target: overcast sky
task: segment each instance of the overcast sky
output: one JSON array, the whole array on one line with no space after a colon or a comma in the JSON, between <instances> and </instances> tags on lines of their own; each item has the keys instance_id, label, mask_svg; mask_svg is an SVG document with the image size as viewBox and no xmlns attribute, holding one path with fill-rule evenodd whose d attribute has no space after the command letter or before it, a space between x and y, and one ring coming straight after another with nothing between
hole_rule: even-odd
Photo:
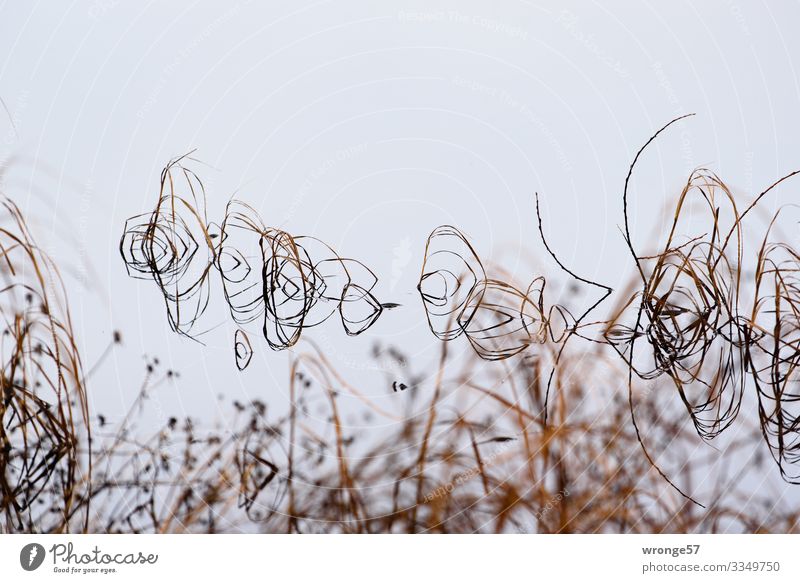
<instances>
[{"instance_id":1,"label":"overcast sky","mask_svg":"<svg viewBox=\"0 0 800 583\"><path fill-rule=\"evenodd\" d=\"M349 339L335 320L309 332L348 378L359 380L376 399L388 400L383 373L367 370L366 350L375 341L396 345L418 362L431 362L439 343L429 332L415 288L427 234L439 224L454 224L468 234L484 259L501 265L523 282L554 267L544 254L535 224L534 193L539 191L551 243L577 272L617 287L631 267L620 232L622 183L633 155L655 129L684 112L698 115L673 129L643 161L632 195L632 223L637 241L651 241L665 207L693 167L706 166L721 175L745 200L778 177L800 167L800 87L792 56L800 54L798 3L676 2L446 2L421 0L393 9L388 2L273 0L269 2L7 2L0 4L0 92L13 124L0 112L0 161L6 169L4 188L32 218L36 233L62 264L76 265L70 286L76 328L90 365L118 328L126 342L96 382L93 397L99 408L121 411L135 394L143 354L155 355L184 374L180 389L160 393L163 410L201 414L215 407L217 393L282 399L288 354L270 353L255 333L256 359L245 374L237 373L231 349L233 329L222 306L212 304L202 347L170 332L156 287L127 277L117 249L125 218L151 209L158 193L159 171L169 159L193 149L203 164L194 167L208 186L210 218L221 221L224 204L234 195L259 209L267 225L321 238L345 256L361 259L379 275L378 298L404 306L386 313L366 335ZM793 186L765 201L765 210L792 199Z\"/></svg>"}]
</instances>

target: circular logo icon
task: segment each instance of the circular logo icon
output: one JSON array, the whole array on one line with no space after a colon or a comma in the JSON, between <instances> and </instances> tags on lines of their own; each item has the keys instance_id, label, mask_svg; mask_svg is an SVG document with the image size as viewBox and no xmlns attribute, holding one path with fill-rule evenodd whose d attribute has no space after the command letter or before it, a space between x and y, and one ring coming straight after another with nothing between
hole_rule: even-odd
<instances>
[{"instance_id":1,"label":"circular logo icon","mask_svg":"<svg viewBox=\"0 0 800 583\"><path fill-rule=\"evenodd\" d=\"M20 563L23 569L27 571L33 571L40 567L45 558L45 550L43 546L37 543L30 543L23 547L20 553Z\"/></svg>"}]
</instances>

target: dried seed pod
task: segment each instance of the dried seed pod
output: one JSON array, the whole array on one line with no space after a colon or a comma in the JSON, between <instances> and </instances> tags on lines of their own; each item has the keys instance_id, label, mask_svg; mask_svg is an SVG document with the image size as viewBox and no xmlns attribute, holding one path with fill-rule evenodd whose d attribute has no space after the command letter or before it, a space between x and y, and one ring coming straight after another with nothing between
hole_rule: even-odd
<instances>
[{"instance_id":1,"label":"dried seed pod","mask_svg":"<svg viewBox=\"0 0 800 583\"><path fill-rule=\"evenodd\" d=\"M759 399L759 416L762 433L783 477L791 483L800 483L800 391L798 387L800 359L800 255L790 244L772 242L772 231L779 216L780 210L772 220L758 253L758 262L754 280L755 290L751 321L752 325L748 350L750 368Z\"/></svg>"},{"instance_id":2,"label":"dried seed pod","mask_svg":"<svg viewBox=\"0 0 800 583\"><path fill-rule=\"evenodd\" d=\"M159 195L155 209L151 212L128 219L120 244L120 252L130 276L142 279L153 279L165 301L169 325L177 333L191 337L191 332L207 308L209 299L209 273L216 259L216 250L205 211L205 192L202 183L195 173L181 164L190 159L187 155L170 162L162 171Z\"/></svg>"},{"instance_id":3,"label":"dried seed pod","mask_svg":"<svg viewBox=\"0 0 800 583\"><path fill-rule=\"evenodd\" d=\"M237 368L242 371L248 367L252 359L253 351L249 338L244 330L238 329L235 334L234 345L234 353L235 355Z\"/></svg>"},{"instance_id":4,"label":"dried seed pod","mask_svg":"<svg viewBox=\"0 0 800 583\"><path fill-rule=\"evenodd\" d=\"M381 304L371 293L378 281L374 273L358 261L341 257L329 246L313 237L299 236L265 226L258 212L248 204L235 200L229 202L218 233L207 218L204 187L196 174L182 165L191 158L187 155L170 162L162 173L160 194L155 211L128 219L120 244L120 251L130 276L154 280L165 299L170 326L178 333L194 338L194 328L209 305L211 267L219 272L225 299L232 319L241 327L261 319L263 335L272 349L282 350L297 344L303 330L324 322L338 310L345 332L353 337L372 327L384 309L398 304ZM238 367L246 366L253 350L238 332L234 346ZM240 358L240 349L248 355Z\"/></svg>"},{"instance_id":5,"label":"dried seed pod","mask_svg":"<svg viewBox=\"0 0 800 583\"><path fill-rule=\"evenodd\" d=\"M422 270L417 288L424 306L431 331L437 338L447 342L465 334L476 353L485 360L504 360L521 352L534 344L543 344L550 338L561 343L574 329L576 321L563 306L554 305L546 309L544 303L545 277L536 277L525 292L505 281L487 277L481 260L466 238L456 227L440 226L433 231L427 241ZM558 317L559 330L556 334L551 327L550 316L555 313Z\"/></svg>"}]
</instances>

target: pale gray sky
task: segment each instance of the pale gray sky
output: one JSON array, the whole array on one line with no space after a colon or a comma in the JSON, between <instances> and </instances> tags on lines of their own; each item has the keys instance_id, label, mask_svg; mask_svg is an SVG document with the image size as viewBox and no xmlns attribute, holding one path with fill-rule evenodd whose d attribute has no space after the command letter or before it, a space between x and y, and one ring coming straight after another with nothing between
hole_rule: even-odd
<instances>
[{"instance_id":1,"label":"pale gray sky","mask_svg":"<svg viewBox=\"0 0 800 583\"><path fill-rule=\"evenodd\" d=\"M168 329L156 288L127 277L116 247L126 218L152 208L163 164L193 148L207 167L195 167L208 185L210 215L218 221L225 203L233 194L259 208L267 224L322 238L345 255L361 259L381 277L376 296L405 306L385 314L365 336L349 339L335 320L309 332L343 371L391 408L382 373L364 370L366 349L375 341L395 344L422 363L432 359L439 342L429 333L415 287L426 236L435 226L450 222L469 234L485 260L499 263L527 283L538 268L553 271L536 232L533 193L541 193L551 243L577 272L617 287L630 268L620 231L622 183L634 153L656 128L679 114L698 113L668 134L643 162L632 197L634 235L647 242L665 205L694 166L707 165L740 191L743 199L800 165L800 87L794 61L800 47L796 30L800 9L795 2L612 3L419 1L398 3L357 1L183 2L3 2L0 7L0 92L16 128L0 115L0 161L8 167L4 188L35 220L37 234L60 261L86 264L94 273L90 290L71 282L75 327L91 362L116 328L124 332L126 346L95 385L93 398L102 409L121 410L134 395L143 353L154 354L183 373L182 389L160 392L162 410L202 414L215 407L217 392L281 400L288 354L270 352L254 333L256 356L246 374L237 374L231 350L233 329L221 304L211 306L205 348L178 337ZM792 198L793 186L765 201L767 209ZM76 279L90 277L82 266Z\"/></svg>"}]
</instances>

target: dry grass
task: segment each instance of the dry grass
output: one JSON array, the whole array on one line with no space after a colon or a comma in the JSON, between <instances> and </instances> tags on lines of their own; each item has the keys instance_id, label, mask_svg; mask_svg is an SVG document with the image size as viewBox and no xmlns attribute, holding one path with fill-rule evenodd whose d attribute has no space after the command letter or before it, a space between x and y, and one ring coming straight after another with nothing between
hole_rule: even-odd
<instances>
[{"instance_id":1,"label":"dry grass","mask_svg":"<svg viewBox=\"0 0 800 583\"><path fill-rule=\"evenodd\" d=\"M437 228L428 240L419 289L432 332L442 341L433 368L410 360L396 348L375 346L373 357L393 362L404 378L388 375L385 383L409 408L399 417L380 408L347 380L303 331L338 311L347 334L364 333L389 304L380 304L370 293L378 279L360 262L342 258L320 241L265 227L251 206L233 200L219 229L206 217L204 191L197 176L180 164L184 157L165 168L155 211L128 221L120 248L131 274L155 282L164 297L169 323L176 332L192 337L208 303L212 275L218 273L232 319L240 326L259 321L268 347L294 350L287 377L288 413L273 413L266 402L231 403L229 415L218 421L168 418L155 433L143 425L150 398L164 383L180 383L179 374L148 361L136 401L118 424L94 412L91 436L86 383L70 325L68 303L55 265L37 248L18 209L8 200L0 237L3 325L0 483L4 532L797 532L800 510L778 490L762 486L771 468L757 452L763 437L786 482L798 482L800 416L795 367L800 361L800 254L779 235L778 214L759 238L756 258L748 257L744 218L783 178L755 197L742 212L725 183L706 169L693 172L678 195L672 228L652 255L637 251L627 226L628 180L624 190L625 236L635 268L634 280L618 291L575 275L544 242L562 275L601 291L601 297L573 317L570 296L550 303L542 274L521 286L498 267L489 272L464 234L454 227ZM255 345L242 327L233 338L237 368L249 365ZM586 319L612 292L616 301L610 318ZM472 350L454 357L451 351L457 337L465 337ZM695 232L698 215L685 224L691 206L701 208L702 228ZM752 385L757 412L742 407ZM354 405L365 416L363 425L348 420ZM754 278L745 277L747 260L754 259Z\"/></svg>"},{"instance_id":2,"label":"dry grass","mask_svg":"<svg viewBox=\"0 0 800 583\"><path fill-rule=\"evenodd\" d=\"M618 380L625 372L598 354L565 357L554 379L552 407L547 426L542 416L547 380L546 365L535 358L513 368L503 366L490 370L477 358L458 370L449 369L445 346L435 386L413 385L402 396L420 400L419 412L378 430L355 429L343 422L339 400L358 395L312 344L304 342L287 380L293 405L288 415L272 417L265 402L232 403L222 428L200 424L190 419L169 419L152 435L136 424L151 394L176 375L150 362L140 395L120 425L112 426L103 419L96 425L93 479L78 482L76 496L90 518L88 525L62 511L64 502L53 486L42 493L49 509L34 522L6 527L8 531L175 532L797 532L799 512L769 490L757 491L738 475L710 478L703 474L711 464L747 458L758 435L756 427L743 431L720 452L701 447L691 425L682 423L681 409L673 406L669 382L638 389L637 416L652 449L659 450L659 463L670 469L671 479L688 490L705 479L700 489L711 502L706 510L697 508L667 486L642 451ZM749 459L750 471L764 473L763 461Z\"/></svg>"},{"instance_id":3,"label":"dry grass","mask_svg":"<svg viewBox=\"0 0 800 583\"><path fill-rule=\"evenodd\" d=\"M37 246L17 206L9 199L0 200L0 279L0 317L3 329L0 347L2 398L0 405L0 513L4 531L34 531L47 515L58 512L60 525L53 529L59 532L74 517L86 528L91 490L80 490L81 483L91 484L91 450L82 458L78 449L90 446L89 415L81 359L74 339L66 296L56 266Z\"/></svg>"}]
</instances>

